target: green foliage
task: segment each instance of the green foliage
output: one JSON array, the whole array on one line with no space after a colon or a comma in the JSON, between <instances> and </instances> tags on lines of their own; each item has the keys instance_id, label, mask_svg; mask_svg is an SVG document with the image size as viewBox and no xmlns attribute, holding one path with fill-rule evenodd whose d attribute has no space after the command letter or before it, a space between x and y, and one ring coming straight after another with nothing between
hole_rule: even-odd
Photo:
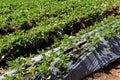
<instances>
[{"instance_id":1,"label":"green foliage","mask_svg":"<svg viewBox=\"0 0 120 80\"><path fill-rule=\"evenodd\" d=\"M76 43L82 39L82 35L85 35L86 41L87 39L87 43L85 46L89 45L92 46L88 49L90 50L94 50L96 45L100 42L100 37L104 37L108 39L113 37L118 34L120 34L120 16L116 16L116 17L112 16L104 19L104 20L100 22L96 21L93 25L81 30L77 33L75 35L71 35L74 24L75 23L82 22L82 19L86 19L84 20L87 21L94 17L95 17L96 20L98 17L93 15L102 15L105 11L118 6L119 8L119 0L105 0L107 1L101 0L84 1L80 0L64 0L66 1L60 0L28 0L30 1L24 0L0 0L0 10L1 8L0 15L0 29L16 29L13 33L0 37L0 61L5 60L8 62L8 66L9 66L8 70L14 69L21 73L17 74L11 75L5 75L5 80L10 80L8 79L15 80L20 79L22 80L25 75L26 75L30 76L27 78L31 79L39 70L43 78L47 77L45 78L49 79L53 68L51 65L51 62L55 61L56 57L61 59L55 63L55 67L59 69L58 77L59 76L61 76L67 73L68 73L68 63L71 58L76 59L81 56L79 55L72 55L72 51L64 55L64 51L70 47L74 47L74 51L79 48L82 48L76 45ZM19 53L20 54L24 53L24 49L33 46L39 46L38 42L39 43L42 43L42 40L45 40L46 42L44 45L50 42L49 38L51 38L55 41L53 45L48 47L46 51L45 49L39 50L39 48L36 52L36 54L42 55L43 59L39 62L34 63L34 60L32 63L31 59L35 56L32 52L29 57L19 57L16 59L11 61L7 61L7 57L9 57L9 55L15 56ZM98 32L92 35L94 37L89 36L87 33L93 30L101 27L108 23L112 22L113 20L116 23L109 25ZM26 23L29 26L34 23L30 21L35 21L36 25L27 30L22 25ZM56 55L54 51L55 46L60 48ZM66 34L68 32L64 32L67 26L67 31L71 31L70 35ZM49 54L45 54L48 50L52 50ZM81 23L83 27L85 27L85 23ZM115 28L111 28L111 26L116 26ZM82 27L80 25L76 25L80 27ZM60 41L60 38L62 38L62 41Z\"/></svg>"},{"instance_id":2,"label":"green foliage","mask_svg":"<svg viewBox=\"0 0 120 80\"><path fill-rule=\"evenodd\" d=\"M15 32L12 33L8 35L6 35L1 38L0 39L0 59L2 60L4 59L5 61L7 57L5 56L15 55L24 53L24 51L22 52L23 49L21 49L21 47L24 48L24 49L30 46L38 46L40 45L36 43L42 43L43 39L44 40L47 42L43 44L46 44L50 42L49 38L56 39L56 40L60 38L64 35L64 32L63 32L66 26L68 25L70 27L67 29L72 29L73 24L74 20L75 22L79 21L83 18L87 18L86 21L93 17L91 17L91 16L96 14L101 15L103 12L112 7L116 7L114 5L118 3L112 3L112 1L111 0L107 0L105 5L103 8L102 4L104 3L104 0L98 1L84 1L78 0L80 1L74 0L61 1L53 0L48 1L46 0L38 0L34 1L32 0L28 1L24 0L19 1L15 0L11 0L9 4L7 0L3 1L4 0L0 1L1 5L0 9L1 8L2 9L0 13L1 13L0 15L2 15L0 19L2 19L1 22L0 28L4 28L4 26L8 28L11 28L16 29ZM28 30L19 30L19 26L22 24L26 25L27 24L30 25L31 21L35 21L36 24L37 25ZM25 21L26 24L24 24ZM73 44L72 44L73 46L75 45ZM118 6L120 5L115 5ZM17 49L15 48L18 47ZM42 16L42 20L41 18ZM71 33L70 31L69 33Z\"/></svg>"},{"instance_id":3,"label":"green foliage","mask_svg":"<svg viewBox=\"0 0 120 80\"><path fill-rule=\"evenodd\" d=\"M54 65L54 66L58 68L60 72L59 71L58 76L64 75L64 74L68 73L68 63L70 60L71 59L75 60L79 57L81 56L77 54L78 55L72 55L71 53L63 54L64 50L65 52L66 46L69 47L75 42L78 42L81 38L82 40L81 35L81 33L85 35L86 35L86 39L88 40L88 44L85 46L89 45L88 46L90 45L90 48L87 48L92 51L93 50L94 50L96 46L99 42L100 41L100 37L104 37L111 38L116 35L113 33L117 31L116 36L118 33L119 35L118 29L119 31L120 24L119 20L120 20L119 18L120 16L115 16L117 17L108 17L108 18L103 20L101 23L97 23L92 26L91 26L88 28L80 31L74 36L69 36L68 38L68 35L64 35L64 39L60 42L62 43L58 45L56 45L60 47L60 51L59 54L54 53L52 47L49 48L49 50L52 50L52 52L48 53L50 54L45 56L46 51L44 49L43 51L37 50L38 53L44 57L41 61L41 63L37 63L33 65L35 66L30 66L31 62L30 63L31 58L35 55L32 56L32 55L29 57L25 57L27 58L20 57L15 60L8 63L9 65L9 69L15 69L23 73L18 75L17 74L18 78L20 78L24 77L24 75L28 73L32 76L34 76L35 73L39 71L40 71L41 74L43 78L50 78L51 72L53 67L51 66L51 62L52 62L57 58L61 59L57 61ZM92 38L89 35L88 37L88 33L85 33L91 31L95 29L101 28L102 25L102 28L105 24L106 25L107 26L102 29L99 30L101 31L94 33L94 34ZM110 25L107 25L106 24L108 23L106 22L110 23L111 22L114 21L114 23ZM8 76L5 78L11 78L15 76ZM111 26L116 26L112 28L111 27ZM83 52L82 52L83 54L85 53ZM16 67L15 65L16 63Z\"/></svg>"}]
</instances>

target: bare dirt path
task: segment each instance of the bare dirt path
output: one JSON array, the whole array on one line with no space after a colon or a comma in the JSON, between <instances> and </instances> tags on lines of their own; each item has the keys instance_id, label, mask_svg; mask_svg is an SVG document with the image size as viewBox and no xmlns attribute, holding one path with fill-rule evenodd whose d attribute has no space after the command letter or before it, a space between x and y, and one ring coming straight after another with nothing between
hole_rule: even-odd
<instances>
[{"instance_id":1,"label":"bare dirt path","mask_svg":"<svg viewBox=\"0 0 120 80\"><path fill-rule=\"evenodd\" d=\"M87 77L85 80L120 80L120 59L117 60L106 67L100 70L99 70L96 72Z\"/></svg>"}]
</instances>

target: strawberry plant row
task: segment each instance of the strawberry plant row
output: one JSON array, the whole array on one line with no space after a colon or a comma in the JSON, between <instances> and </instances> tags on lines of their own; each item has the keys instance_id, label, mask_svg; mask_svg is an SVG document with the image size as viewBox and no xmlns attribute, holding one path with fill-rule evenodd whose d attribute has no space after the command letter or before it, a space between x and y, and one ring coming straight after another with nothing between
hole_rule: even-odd
<instances>
[{"instance_id":1,"label":"strawberry plant row","mask_svg":"<svg viewBox=\"0 0 120 80\"><path fill-rule=\"evenodd\" d=\"M18 79L22 79L33 78L34 74L39 74L34 78L45 79L62 78L66 77L64 75L68 74L71 70L73 66L76 62L78 58L82 55L86 53L86 49L88 52L88 50L92 51L99 41L97 40L102 40L103 37L107 39L120 34L120 21L119 23L120 17L118 16L114 17L110 17L106 19L102 20L104 21L100 23L97 23L93 26L77 33L76 36L72 36L68 37L69 36L64 36L64 40L60 43L59 48L57 48L51 51L49 51L46 53L39 51L37 52L41 54L40 55L36 57L32 58L31 57L24 59L26 58L21 57L15 60L16 61L9 62L9 69L16 69L10 72L14 72L10 75L5 77L7 78L5 79L14 79L12 78ZM80 41L80 39L86 39L88 43L87 42L85 46L85 44L81 46L77 47L76 43ZM74 46L74 50L71 51L64 54L65 50L70 46ZM77 53L76 49L80 49L81 50L79 54ZM88 32L95 29L94 33L91 32L87 34L86 32ZM83 34L86 33L85 35L81 36L81 34ZM101 26L103 27L100 27Z\"/></svg>"},{"instance_id":2,"label":"strawberry plant row","mask_svg":"<svg viewBox=\"0 0 120 80\"><path fill-rule=\"evenodd\" d=\"M40 27L41 29L43 22L46 26L47 25L51 23L49 19L48 21L49 18L55 19L52 21L60 21L54 24L61 24L61 22L64 26L64 24L75 19L79 19L84 17L88 17L86 16L97 13L104 13L102 12L110 8L118 6L119 1L113 0L114 1L108 0L105 3L104 0L100 1L82 1L74 0L68 1L70 0L65 1L49 0L51 1L43 0L38 0L34 1L30 0L31 1L21 0L20 2L15 0L11 0L9 4L8 1L10 0L6 1L2 0L0 2L1 3L0 20L0 34L8 34L14 32L16 30L21 29L25 29L25 30L29 29L33 27ZM28 5L31 4L31 6ZM111 3L114 2L116 3Z\"/></svg>"},{"instance_id":3,"label":"strawberry plant row","mask_svg":"<svg viewBox=\"0 0 120 80\"><path fill-rule=\"evenodd\" d=\"M104 15L104 17L108 16L108 13L110 13L110 15L115 15L119 13L118 9L114 8L109 11L109 10L105 12L106 9L110 7L101 8L93 8L93 6L90 8L85 10L87 11L81 15L80 15L79 11L83 10L84 9L74 8L76 9L70 12L72 13L66 14L65 14L60 15L64 17L64 19L60 19L60 17L56 17L47 19L47 20L37 24L39 25L31 29L26 31L22 30L18 30L11 34L4 36L1 38L0 39L0 57L0 62L4 60L9 60L14 58L20 55L23 55L27 53L32 53L30 52L34 51L39 48L43 49L44 48L51 45L53 42L54 44L54 38L62 38L63 35L67 33L68 34L74 33L80 29L93 24L98 18L99 16L102 20ZM90 9L92 9L93 10L91 13ZM78 11L78 13L76 12L73 11ZM94 11L94 9L96 9L96 11ZM79 14L76 16L74 15ZM76 24L75 26L73 25ZM99 6L101 6L100 4Z\"/></svg>"}]
</instances>

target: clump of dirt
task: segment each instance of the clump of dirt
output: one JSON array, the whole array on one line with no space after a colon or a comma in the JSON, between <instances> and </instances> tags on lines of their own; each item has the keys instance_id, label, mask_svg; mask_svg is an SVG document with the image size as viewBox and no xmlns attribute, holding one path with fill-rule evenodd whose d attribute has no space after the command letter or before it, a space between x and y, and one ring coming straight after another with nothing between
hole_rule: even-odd
<instances>
[{"instance_id":1,"label":"clump of dirt","mask_svg":"<svg viewBox=\"0 0 120 80\"><path fill-rule=\"evenodd\" d=\"M97 71L86 78L85 80L120 80L120 58L118 59L109 65L105 67L104 68Z\"/></svg>"}]
</instances>

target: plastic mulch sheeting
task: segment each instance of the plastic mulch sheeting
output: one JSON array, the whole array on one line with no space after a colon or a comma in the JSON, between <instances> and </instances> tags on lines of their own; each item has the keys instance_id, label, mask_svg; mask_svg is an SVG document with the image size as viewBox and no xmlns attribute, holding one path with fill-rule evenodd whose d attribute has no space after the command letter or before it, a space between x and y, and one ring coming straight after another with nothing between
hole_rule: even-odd
<instances>
[{"instance_id":1,"label":"plastic mulch sheeting","mask_svg":"<svg viewBox=\"0 0 120 80\"><path fill-rule=\"evenodd\" d=\"M73 66L70 70L68 74L65 77L64 75L64 79L61 80L79 80L85 77L91 73L92 73L108 64L109 64L119 58L120 58L120 36L116 36L118 37L114 37L113 39L107 40L103 39L93 51L88 51L86 52L80 57L79 58L75 64L73 64ZM78 52L79 54L79 49Z\"/></svg>"},{"instance_id":2,"label":"plastic mulch sheeting","mask_svg":"<svg viewBox=\"0 0 120 80\"><path fill-rule=\"evenodd\" d=\"M107 65L119 58L120 58L120 36L117 36L111 39L107 40L106 41L103 37L102 42L101 40L95 49L91 51L87 50L82 54L81 54L82 50L83 50L85 49L80 49L74 52L73 53L73 54L77 54L81 55L75 63L74 63L69 66L69 70L68 74L64 75L63 76L63 77L58 79L56 76L52 76L50 80L80 80L87 76L88 75L103 67L106 65ZM40 74L37 74L34 79L35 80L41 80L41 78Z\"/></svg>"}]
</instances>

